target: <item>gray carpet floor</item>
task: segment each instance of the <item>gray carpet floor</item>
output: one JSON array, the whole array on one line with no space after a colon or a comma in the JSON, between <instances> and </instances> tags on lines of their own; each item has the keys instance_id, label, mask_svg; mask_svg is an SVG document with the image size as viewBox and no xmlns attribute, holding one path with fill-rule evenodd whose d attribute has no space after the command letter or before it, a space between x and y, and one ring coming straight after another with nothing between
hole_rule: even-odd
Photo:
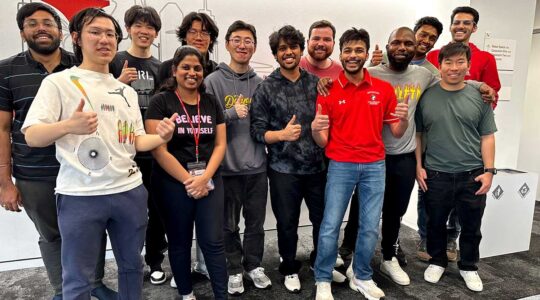
<instances>
[{"instance_id":1,"label":"gray carpet floor","mask_svg":"<svg viewBox=\"0 0 540 300\"><path fill-rule=\"evenodd\" d=\"M417 233L403 225L401 233L402 247L408 255L409 264L404 269L411 277L411 285L404 287L397 285L379 271L380 253L378 249L372 263L374 273L373 278L386 294L386 299L516 299L534 296L531 299L538 299L540 294L540 204L536 204L530 247L530 251L482 259L479 264L479 272L484 284L484 292L478 293L469 291L460 276L456 264L452 262L441 280L437 285L428 283L423 280L423 272L428 265L415 258L415 246L417 242ZM242 295L230 299L315 299L315 290L313 276L309 268L309 253L312 248L310 227L299 228L298 258L304 262L300 274L303 290L298 294L289 294L282 284L282 278L277 269L279 258L277 248L277 237L275 231L267 231L266 236L263 266L274 284L270 290L257 290L249 283L245 283L246 292ZM44 268L31 268L28 269L0 272L0 299L52 299L52 291L49 286ZM169 286L169 282L159 286L153 286L148 282L146 273L144 287L144 299L178 299L177 291ZM193 278L195 295L200 299L212 299L211 283L204 277L194 273ZM335 299L362 299L361 295L350 290L347 283L339 285L334 283L332 287ZM112 288L116 288L116 266L113 259L106 262L106 276L104 282ZM170 276L170 270L167 259L163 266Z\"/></svg>"}]
</instances>

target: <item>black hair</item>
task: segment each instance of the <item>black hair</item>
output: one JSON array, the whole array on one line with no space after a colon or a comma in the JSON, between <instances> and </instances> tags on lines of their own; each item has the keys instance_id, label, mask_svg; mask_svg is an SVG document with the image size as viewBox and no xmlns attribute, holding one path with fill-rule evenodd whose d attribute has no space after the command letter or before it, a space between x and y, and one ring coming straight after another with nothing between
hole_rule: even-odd
<instances>
[{"instance_id":1,"label":"black hair","mask_svg":"<svg viewBox=\"0 0 540 300\"><path fill-rule=\"evenodd\" d=\"M125 13L124 17L125 27L131 27L134 23L139 22L145 22L152 26L158 33L162 26L160 17L156 10L152 7L148 6L134 5L128 9Z\"/></svg>"},{"instance_id":2,"label":"black hair","mask_svg":"<svg viewBox=\"0 0 540 300\"><path fill-rule=\"evenodd\" d=\"M351 41L357 41L359 40L364 42L366 46L366 51L369 51L370 46L370 42L369 33L364 29L358 29L353 27L342 34L339 41L340 51L342 51L343 45Z\"/></svg>"},{"instance_id":3,"label":"black hair","mask_svg":"<svg viewBox=\"0 0 540 300\"><path fill-rule=\"evenodd\" d=\"M236 31L243 30L245 30L250 31L253 36L255 44L257 43L256 29L253 25L243 22L245 21L237 20L230 25L226 33L225 37L225 41L228 42L232 33Z\"/></svg>"},{"instance_id":4,"label":"black hair","mask_svg":"<svg viewBox=\"0 0 540 300\"><path fill-rule=\"evenodd\" d=\"M62 29L61 21L60 17L53 8L49 6L42 3L37 2L33 2L23 5L18 11L16 17L17 24L20 30L23 31L24 25L24 20L28 17L32 15L37 11L44 11L51 14L56 23L59 30L61 31Z\"/></svg>"},{"instance_id":5,"label":"black hair","mask_svg":"<svg viewBox=\"0 0 540 300\"><path fill-rule=\"evenodd\" d=\"M422 26L427 25L431 26L435 28L439 37L442 34L443 30L443 25L437 18L429 16L425 16L427 17L423 17L416 21L416 22L413 30L415 34Z\"/></svg>"},{"instance_id":6,"label":"black hair","mask_svg":"<svg viewBox=\"0 0 540 300\"><path fill-rule=\"evenodd\" d=\"M175 51L172 62L172 68L176 69L181 61L187 56L193 55L197 57L200 63L203 68L203 76L205 75L204 73L205 59L201 53L198 49L192 46L185 45L180 47ZM174 92L178 85L177 81L175 76L171 76L160 86L159 91L170 91ZM205 93L205 85L202 81L198 88L199 93ZM170 71L174 75L175 72Z\"/></svg>"},{"instance_id":7,"label":"black hair","mask_svg":"<svg viewBox=\"0 0 540 300\"><path fill-rule=\"evenodd\" d=\"M467 6L461 6L463 7L458 7L453 10L451 16L451 23L453 23L455 15L459 13L464 13L472 15L475 25L477 25L479 21L479 14L477 10L471 7Z\"/></svg>"},{"instance_id":8,"label":"black hair","mask_svg":"<svg viewBox=\"0 0 540 300\"><path fill-rule=\"evenodd\" d=\"M73 39L73 50L75 55L77 59L81 62L83 61L83 56L81 48L78 43L81 38L82 30L84 26L90 24L96 18L102 17L111 20L115 28L117 47L123 37L122 30L119 24L114 17L106 13L104 10L96 8L87 8L80 11L75 15L72 18L69 24L69 30L70 34L77 33L77 39Z\"/></svg>"},{"instance_id":9,"label":"black hair","mask_svg":"<svg viewBox=\"0 0 540 300\"><path fill-rule=\"evenodd\" d=\"M450 43L442 47L439 53L438 58L439 65L441 65L443 60L450 57L457 55L465 54L467 61L470 61L471 57L471 52L469 47L463 43L459 42L450 42Z\"/></svg>"},{"instance_id":10,"label":"black hair","mask_svg":"<svg viewBox=\"0 0 540 300\"><path fill-rule=\"evenodd\" d=\"M269 37L269 44L273 55L276 55L278 50L280 40L282 40L289 45L298 45L303 52L305 45L305 38L302 33L291 25L285 25L277 31L274 31Z\"/></svg>"},{"instance_id":11,"label":"black hair","mask_svg":"<svg viewBox=\"0 0 540 300\"><path fill-rule=\"evenodd\" d=\"M204 30L208 31L210 35L210 41L209 45L208 52L212 52L214 45L219 33L219 29L215 23L207 14L200 12L192 12L187 15L183 19L181 24L178 28L176 32L178 40L180 41L182 45L187 45L186 38L187 32L191 29L193 21L200 21Z\"/></svg>"},{"instance_id":12,"label":"black hair","mask_svg":"<svg viewBox=\"0 0 540 300\"><path fill-rule=\"evenodd\" d=\"M332 32L333 39L335 39L335 36L336 30L332 23L326 20L320 20L315 22L310 26L308 36L308 40L311 36L312 30L316 28L331 28Z\"/></svg>"}]
</instances>

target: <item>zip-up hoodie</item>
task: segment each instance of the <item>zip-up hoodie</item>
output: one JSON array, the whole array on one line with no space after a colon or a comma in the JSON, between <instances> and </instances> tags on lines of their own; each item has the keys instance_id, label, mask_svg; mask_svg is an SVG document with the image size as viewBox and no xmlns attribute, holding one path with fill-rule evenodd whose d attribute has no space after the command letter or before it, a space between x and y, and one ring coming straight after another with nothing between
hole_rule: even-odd
<instances>
[{"instance_id":1,"label":"zip-up hoodie","mask_svg":"<svg viewBox=\"0 0 540 300\"><path fill-rule=\"evenodd\" d=\"M278 172L289 174L315 174L325 170L323 149L318 146L312 138L311 129L311 123L315 117L316 107L318 77L300 68L301 75L297 81L293 82L284 77L277 68L256 88L251 109L251 136L260 143L265 143L264 135L268 131L275 131L284 129L292 117L296 114L296 123L301 125L301 133L298 140L290 142L279 142L267 145L269 161L269 167Z\"/></svg>"},{"instance_id":2,"label":"zip-up hoodie","mask_svg":"<svg viewBox=\"0 0 540 300\"><path fill-rule=\"evenodd\" d=\"M247 105L250 109L252 101L252 96L258 84L262 82L262 78L257 75L251 67L246 73L240 75L236 73L225 63L221 63L213 73L206 77L204 82L208 93L216 96L224 112L227 129L227 150L222 165L222 175L226 176L237 175L247 175L260 173L266 171L266 156L264 144L257 143L250 137L250 112L245 119L239 119L234 106L237 101L239 95L243 95L242 104Z\"/></svg>"}]
</instances>

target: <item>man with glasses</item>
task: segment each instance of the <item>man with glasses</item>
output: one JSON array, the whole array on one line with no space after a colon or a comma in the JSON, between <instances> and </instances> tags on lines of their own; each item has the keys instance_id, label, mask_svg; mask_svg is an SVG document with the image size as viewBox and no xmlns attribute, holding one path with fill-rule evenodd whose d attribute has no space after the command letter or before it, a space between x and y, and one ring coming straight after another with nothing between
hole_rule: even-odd
<instances>
[{"instance_id":1,"label":"man with glasses","mask_svg":"<svg viewBox=\"0 0 540 300\"><path fill-rule=\"evenodd\" d=\"M479 15L478 11L471 7L456 7L451 14L451 23L450 30L453 42L460 42L469 46L471 55L469 72L465 75L465 80L470 79L486 83L497 92L500 90L501 86L494 56L488 52L481 50L470 41L471 34L476 32L479 19ZM448 233L447 254L449 261L457 261L457 245L456 241L459 236L461 230L459 222L454 212L451 212L448 224ZM435 50L428 53L427 58L435 67L439 68L439 63L438 59L440 50ZM492 104L494 110L497 105L498 94L494 96Z\"/></svg>"},{"instance_id":2,"label":"man with glasses","mask_svg":"<svg viewBox=\"0 0 540 300\"><path fill-rule=\"evenodd\" d=\"M18 12L16 18L21 37L28 45L28 50L6 59L0 62L0 125L0 203L6 210L19 212L22 206L34 224L39 235L39 247L49 280L55 294L54 299L62 299L62 290L61 239L57 219L55 189L59 166L55 156L55 147L36 148L28 146L20 129L27 116L28 110L42 82L49 75L70 68L77 63L75 56L59 47L62 37L61 19L53 9L45 4L34 2L22 6ZM101 252L96 270L91 295L100 299L116 299L116 292L103 285L105 248L106 235L102 238ZM12 175L16 179L15 186L12 181Z\"/></svg>"},{"instance_id":3,"label":"man with glasses","mask_svg":"<svg viewBox=\"0 0 540 300\"><path fill-rule=\"evenodd\" d=\"M240 20L235 22L228 28L225 38L225 46L231 57L229 64L223 63L219 64L216 70L205 79L207 92L216 96L223 108L227 127L227 151L222 164L222 172L225 191L225 247L229 274L228 291L231 295L244 293L243 278L243 270L248 280L253 282L256 288L263 289L271 287L271 281L266 275L261 265L264 249L264 224L266 213L267 196L268 186L266 168L266 155L264 145L253 140L250 135L250 116L249 109L255 89L262 80L249 65L250 60L256 49L256 43L257 39L255 27ZM241 209L245 220L245 227L243 245L240 238L239 220Z\"/></svg>"}]
</instances>

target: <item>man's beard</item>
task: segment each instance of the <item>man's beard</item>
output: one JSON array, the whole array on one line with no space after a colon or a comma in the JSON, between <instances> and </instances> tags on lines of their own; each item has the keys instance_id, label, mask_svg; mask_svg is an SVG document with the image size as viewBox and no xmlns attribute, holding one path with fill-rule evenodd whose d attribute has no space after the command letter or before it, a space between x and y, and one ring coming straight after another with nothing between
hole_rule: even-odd
<instances>
[{"instance_id":1,"label":"man's beard","mask_svg":"<svg viewBox=\"0 0 540 300\"><path fill-rule=\"evenodd\" d=\"M38 53L43 55L47 55L51 54L59 48L61 42L59 38L53 38L52 43L48 45L41 45L38 43L36 43L34 39L27 39L26 41L28 45L29 48Z\"/></svg>"}]
</instances>

